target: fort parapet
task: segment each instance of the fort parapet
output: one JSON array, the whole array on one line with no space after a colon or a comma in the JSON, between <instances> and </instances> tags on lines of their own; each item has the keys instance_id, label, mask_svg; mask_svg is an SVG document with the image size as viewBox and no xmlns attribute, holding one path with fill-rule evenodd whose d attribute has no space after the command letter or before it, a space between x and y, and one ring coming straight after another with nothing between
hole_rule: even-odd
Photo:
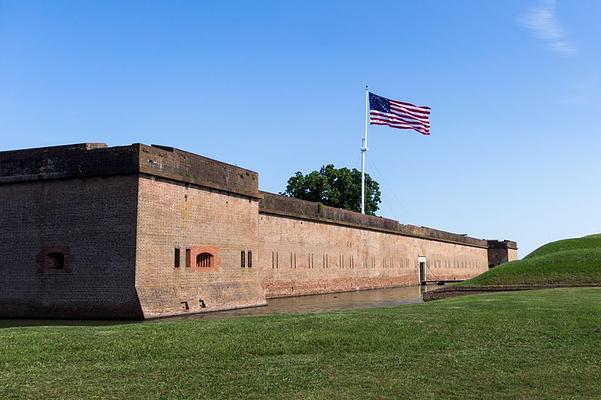
<instances>
[{"instance_id":1,"label":"fort parapet","mask_svg":"<svg viewBox=\"0 0 601 400\"><path fill-rule=\"evenodd\" d=\"M0 152L0 214L3 228L0 232L0 317L139 319L265 305L266 298L417 284L427 281L465 279L481 273L491 266L517 258L517 245L510 241L489 241L429 228L401 224L397 221L333 208L321 204L258 191L258 173L171 147L139 144L111 147L100 142Z\"/></svg>"},{"instance_id":2,"label":"fort parapet","mask_svg":"<svg viewBox=\"0 0 601 400\"><path fill-rule=\"evenodd\" d=\"M122 175L144 174L179 182L256 198L260 198L258 187L258 173L171 147L156 145L133 144L126 146L107 147L105 143L83 143L77 144L0 152L0 183L115 176Z\"/></svg>"}]
</instances>

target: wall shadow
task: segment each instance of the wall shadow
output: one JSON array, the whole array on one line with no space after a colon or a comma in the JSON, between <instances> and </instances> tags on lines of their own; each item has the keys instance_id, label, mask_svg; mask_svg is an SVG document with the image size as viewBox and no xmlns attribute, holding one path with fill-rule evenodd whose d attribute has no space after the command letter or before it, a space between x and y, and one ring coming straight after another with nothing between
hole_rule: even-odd
<instances>
[{"instance_id":1,"label":"wall shadow","mask_svg":"<svg viewBox=\"0 0 601 400\"><path fill-rule=\"evenodd\" d=\"M23 327L61 326L103 326L124 325L140 323L143 321L107 320L72 320L50 319L0 319L0 329Z\"/></svg>"}]
</instances>

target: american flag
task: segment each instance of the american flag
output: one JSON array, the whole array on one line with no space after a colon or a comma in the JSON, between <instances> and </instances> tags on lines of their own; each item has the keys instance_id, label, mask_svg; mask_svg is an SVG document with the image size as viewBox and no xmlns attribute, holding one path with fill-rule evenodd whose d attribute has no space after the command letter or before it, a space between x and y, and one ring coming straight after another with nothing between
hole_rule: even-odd
<instances>
[{"instance_id":1,"label":"american flag","mask_svg":"<svg viewBox=\"0 0 601 400\"><path fill-rule=\"evenodd\" d=\"M394 128L403 129L413 129L425 135L430 135L430 126L429 117L431 108L427 106L416 106L412 104L395 100L388 99L374 94L369 92L370 124L377 125L386 125Z\"/></svg>"}]
</instances>

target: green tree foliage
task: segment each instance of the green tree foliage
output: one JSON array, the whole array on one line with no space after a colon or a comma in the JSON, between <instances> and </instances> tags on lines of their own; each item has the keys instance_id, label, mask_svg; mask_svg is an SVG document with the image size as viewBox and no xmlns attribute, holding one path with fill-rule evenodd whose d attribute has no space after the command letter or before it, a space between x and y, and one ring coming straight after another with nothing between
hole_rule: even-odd
<instances>
[{"instance_id":1,"label":"green tree foliage","mask_svg":"<svg viewBox=\"0 0 601 400\"><path fill-rule=\"evenodd\" d=\"M345 167L339 169L330 164L324 166L318 171L314 171L305 175L299 171L288 180L286 189L282 194L288 196L321 203L330 206L360 212L361 204L361 172L354 168L350 169ZM366 173L365 180L366 194L365 214L375 215L381 201L379 184Z\"/></svg>"}]
</instances>

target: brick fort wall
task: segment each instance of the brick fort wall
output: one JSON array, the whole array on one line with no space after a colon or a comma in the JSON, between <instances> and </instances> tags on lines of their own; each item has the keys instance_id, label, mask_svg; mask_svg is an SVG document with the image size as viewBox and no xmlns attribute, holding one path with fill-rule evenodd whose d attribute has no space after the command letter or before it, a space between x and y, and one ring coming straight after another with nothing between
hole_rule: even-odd
<instances>
[{"instance_id":1,"label":"brick fort wall","mask_svg":"<svg viewBox=\"0 0 601 400\"><path fill-rule=\"evenodd\" d=\"M425 281L444 281L468 279L487 270L488 245L486 241L419 227L404 226L395 221L362 215L317 204L267 193L263 193L259 219L259 241L261 260L261 276L267 297L278 297L420 284L419 260L425 258Z\"/></svg>"},{"instance_id":2,"label":"brick fort wall","mask_svg":"<svg viewBox=\"0 0 601 400\"><path fill-rule=\"evenodd\" d=\"M100 142L0 152L0 317L141 319L264 305L267 298L417 284L421 281L458 280L470 278L501 262L517 258L517 245L510 241L488 241L429 228L401 224L395 220L365 215L258 191L258 173L170 147L138 144L110 148Z\"/></svg>"},{"instance_id":3,"label":"brick fort wall","mask_svg":"<svg viewBox=\"0 0 601 400\"><path fill-rule=\"evenodd\" d=\"M145 317L167 316L188 312L200 312L265 305L265 299L259 279L258 224L258 201L248 197L145 177L140 177L139 182L139 191L136 263L136 287ZM206 261L203 267L199 256L204 253L213 256L211 265ZM179 249L180 259L178 267L175 262L175 249Z\"/></svg>"}]
</instances>

